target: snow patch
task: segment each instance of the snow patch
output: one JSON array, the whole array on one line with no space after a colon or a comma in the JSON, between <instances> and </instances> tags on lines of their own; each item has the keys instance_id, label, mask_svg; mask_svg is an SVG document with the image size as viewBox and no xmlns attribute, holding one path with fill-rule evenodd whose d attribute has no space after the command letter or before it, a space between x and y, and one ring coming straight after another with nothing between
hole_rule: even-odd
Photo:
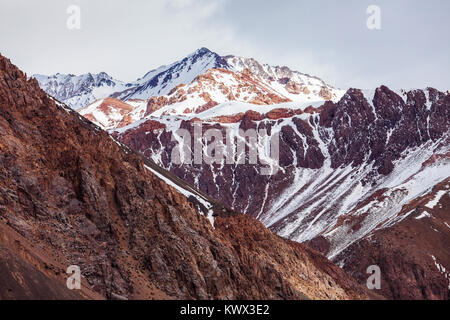
<instances>
[{"instance_id":1,"label":"snow patch","mask_svg":"<svg viewBox=\"0 0 450 320\"><path fill-rule=\"evenodd\" d=\"M431 214L426 211L425 210L422 214L415 218L416 220L420 220L426 218L431 218L432 216Z\"/></svg>"},{"instance_id":2,"label":"snow patch","mask_svg":"<svg viewBox=\"0 0 450 320\"><path fill-rule=\"evenodd\" d=\"M186 198L193 197L199 201L204 207L208 209L207 217L213 227L214 227L214 222L215 220L213 216L214 211L213 210L213 205L208 201L204 198L199 195L185 189L178 185L168 178L164 176L155 170L147 166L145 166L146 169L150 171L160 179L162 180L168 185L176 189L179 193L183 194Z\"/></svg>"},{"instance_id":3,"label":"snow patch","mask_svg":"<svg viewBox=\"0 0 450 320\"><path fill-rule=\"evenodd\" d=\"M445 193L446 195L448 191L444 190L440 190L436 195L433 200L432 200L425 205L427 207L431 209L434 209L435 207L439 202L443 195L444 197Z\"/></svg>"}]
</instances>

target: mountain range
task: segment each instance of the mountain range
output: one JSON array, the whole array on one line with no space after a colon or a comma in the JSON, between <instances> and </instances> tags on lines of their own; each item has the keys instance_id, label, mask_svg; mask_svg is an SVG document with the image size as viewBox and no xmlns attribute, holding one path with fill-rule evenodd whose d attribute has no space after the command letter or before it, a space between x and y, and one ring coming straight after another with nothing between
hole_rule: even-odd
<instances>
[{"instance_id":1,"label":"mountain range","mask_svg":"<svg viewBox=\"0 0 450 320\"><path fill-rule=\"evenodd\" d=\"M221 56L203 47L182 60L149 72L136 82L127 84L113 79L105 74L76 76L70 75L36 76L40 86L47 94L76 110L95 128L94 123L107 132L119 145L153 163L158 168L187 187L196 190L212 203L216 203L227 212L239 212L258 220L282 237L306 246L330 259L363 286L367 277L367 267L378 265L382 272L382 288L378 293L389 299L449 299L450 241L450 161L449 156L450 94L431 88L405 91L392 90L385 86L368 90L351 89L341 91L315 77L283 67L268 66L248 57ZM266 129L270 135L279 134L279 160L276 174L269 176L259 175L262 164L228 164L224 162L209 164L174 164L170 156L177 145L172 138L174 132L181 128L193 133L195 123L201 123L203 132L213 128L237 136L239 130ZM202 204L206 215L217 229L222 215ZM202 139L203 148L207 148L210 142Z\"/></svg>"},{"instance_id":2,"label":"mountain range","mask_svg":"<svg viewBox=\"0 0 450 320\"><path fill-rule=\"evenodd\" d=\"M236 74L241 77L245 77L246 73L254 75L254 79L246 77L244 81L249 81L260 86L260 90L268 91L279 98L288 101L311 101L340 98L342 92L328 85L318 78L290 70L286 67L275 67L259 63L255 60L232 56L221 56L205 48L201 48L183 59L166 66L162 66L148 72L142 77L131 83L127 83L114 79L104 72L97 74L86 74L78 76L58 74L50 76L42 75L34 75L44 90L60 101L75 109L84 107L100 99L111 97L125 101L138 99L146 100L152 97L170 95L171 91L178 86L189 84L200 75L206 74L208 70L219 70L218 76L223 72L224 81L231 80L236 84L240 80L230 78L230 74ZM243 85L249 86L248 82ZM247 90L244 86L243 91Z\"/></svg>"},{"instance_id":3,"label":"mountain range","mask_svg":"<svg viewBox=\"0 0 450 320\"><path fill-rule=\"evenodd\" d=\"M320 254L304 245L279 237L250 216L239 214L214 200L115 139L111 135L43 91L34 77L29 79L7 59L0 55L0 267L0 299L224 299L368 299L377 297ZM68 266L79 266L82 275L81 290L70 291L66 286Z\"/></svg>"}]
</instances>

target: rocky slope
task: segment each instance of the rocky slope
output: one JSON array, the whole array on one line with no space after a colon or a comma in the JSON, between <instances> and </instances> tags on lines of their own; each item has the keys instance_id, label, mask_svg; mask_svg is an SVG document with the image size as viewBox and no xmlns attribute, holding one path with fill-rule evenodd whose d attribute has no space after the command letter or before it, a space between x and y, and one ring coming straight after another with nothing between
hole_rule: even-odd
<instances>
[{"instance_id":1,"label":"rocky slope","mask_svg":"<svg viewBox=\"0 0 450 320\"><path fill-rule=\"evenodd\" d=\"M449 151L450 95L431 88L397 93L383 86L369 94L351 88L338 103L328 102L317 108L291 104L261 106L239 103L215 106L198 114L165 114L157 111L143 119L115 131L115 137L133 149L139 151L214 198L238 211L252 215L282 236L300 242L307 242L350 271L352 267L345 262L346 252L375 235L414 218L406 219L421 197L430 196L435 188L449 177L450 167ZM200 121L204 132L210 128L220 129L224 136L229 129L237 137L238 130L261 129L280 134L278 171L275 175L266 176L259 174L263 164L228 165L223 161L209 165L174 165L171 159L173 149L178 143L172 139L172 132L182 128L194 133L194 123ZM403 287L385 296L400 298L444 298L448 296L448 280L439 276L439 270L419 264L429 277L441 280L439 286L429 282L423 292L407 290L395 273L391 273L386 281L389 287ZM449 250L434 254L418 242L414 250L422 257L418 262L427 260L426 265L431 263L430 256L435 256L448 271ZM401 241L395 242L383 252L383 258L396 250ZM450 224L448 214L441 222L444 234L450 232L444 223ZM413 260L404 261L400 254L394 265L413 264ZM415 277L408 279L418 288L424 284ZM366 275L361 271L368 266L358 265L360 276ZM258 146L264 152L267 139ZM369 256L371 251L365 246L364 251ZM204 148L209 143L202 139Z\"/></svg>"},{"instance_id":2,"label":"rocky slope","mask_svg":"<svg viewBox=\"0 0 450 320\"><path fill-rule=\"evenodd\" d=\"M0 262L3 271L0 277L0 298L107 298L112 299L167 298L203 299L359 299L368 297L367 293L340 269L313 250L275 235L249 216L237 215L179 180L153 163L114 140L105 132L44 93L34 79L29 79L5 58L0 56L0 233ZM64 272L68 265L80 265L83 277L81 292L68 292L64 287Z\"/></svg>"}]
</instances>

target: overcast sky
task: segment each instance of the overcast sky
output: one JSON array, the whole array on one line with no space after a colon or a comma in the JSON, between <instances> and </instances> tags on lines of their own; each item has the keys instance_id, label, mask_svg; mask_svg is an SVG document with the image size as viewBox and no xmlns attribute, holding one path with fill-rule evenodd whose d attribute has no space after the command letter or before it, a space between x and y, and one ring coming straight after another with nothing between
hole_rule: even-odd
<instances>
[{"instance_id":1,"label":"overcast sky","mask_svg":"<svg viewBox=\"0 0 450 320\"><path fill-rule=\"evenodd\" d=\"M155 67L173 62L204 46L222 55L232 54L256 58L262 62L278 65L285 65L302 72L318 76L333 85L340 87L373 88L383 84L396 88L420 88L431 86L444 90L450 89L450 0L371 0L313 0L134 0L0 0L0 52L29 74L80 73L105 71L114 77L126 81L133 81ZM369 5L378 5L381 10L381 30L369 30L366 23L368 16L366 10ZM81 10L81 30L68 30L67 23L69 5L78 5Z\"/></svg>"}]
</instances>

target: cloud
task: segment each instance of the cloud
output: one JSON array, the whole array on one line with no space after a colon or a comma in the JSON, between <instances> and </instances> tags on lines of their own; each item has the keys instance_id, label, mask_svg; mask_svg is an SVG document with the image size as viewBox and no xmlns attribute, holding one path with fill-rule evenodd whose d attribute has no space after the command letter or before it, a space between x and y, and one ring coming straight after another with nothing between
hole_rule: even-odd
<instances>
[{"instance_id":1,"label":"cloud","mask_svg":"<svg viewBox=\"0 0 450 320\"><path fill-rule=\"evenodd\" d=\"M285 65L302 72L317 76L330 84L341 87L375 87L382 83L398 87L415 87L436 86L448 89L449 75L441 71L449 69L449 41L444 41L450 20L444 18L450 7L449 0L435 0L439 5L416 1L414 6L406 6L407 0L401 0L395 6L392 1L379 0L383 10L383 30L371 31L365 27L367 5L357 0L350 0L344 5L322 0L312 1L285 0L281 1L237 0L44 0L37 1L21 0L0 0L0 52L9 57L28 74L80 73L104 71L119 79L133 81L153 68L173 62L202 47L206 47L220 54L233 54L255 58L260 61L272 64ZM82 29L77 31L67 29L67 7L72 4L79 5L81 9ZM433 50L429 50L428 44L433 43ZM420 21L411 26L410 21Z\"/></svg>"},{"instance_id":2,"label":"cloud","mask_svg":"<svg viewBox=\"0 0 450 320\"><path fill-rule=\"evenodd\" d=\"M224 5L226 1L224 0L168 0L166 7L171 13L184 14L194 15L198 18L202 19L206 19L211 17L221 9Z\"/></svg>"}]
</instances>

